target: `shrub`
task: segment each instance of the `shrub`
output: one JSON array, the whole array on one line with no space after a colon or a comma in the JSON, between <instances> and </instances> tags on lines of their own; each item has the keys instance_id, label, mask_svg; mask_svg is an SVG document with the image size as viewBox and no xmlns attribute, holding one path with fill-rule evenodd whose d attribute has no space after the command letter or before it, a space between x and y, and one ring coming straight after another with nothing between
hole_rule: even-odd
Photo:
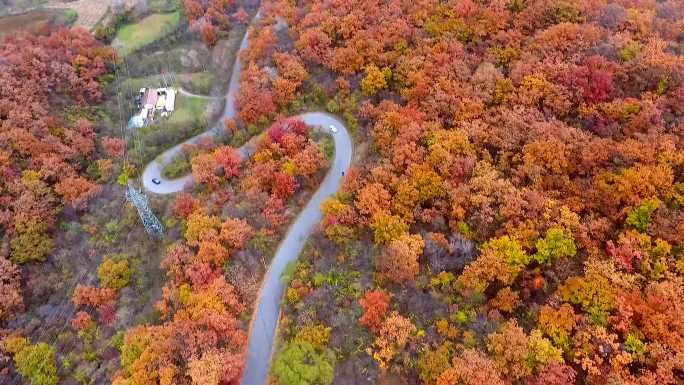
<instances>
[{"instance_id":1,"label":"shrub","mask_svg":"<svg viewBox=\"0 0 684 385\"><path fill-rule=\"evenodd\" d=\"M620 56L623 61L629 61L633 59L639 54L641 50L641 46L638 42L632 41L631 40L620 52Z\"/></svg>"},{"instance_id":2,"label":"shrub","mask_svg":"<svg viewBox=\"0 0 684 385\"><path fill-rule=\"evenodd\" d=\"M15 336L9 336L5 338L0 342L0 348L4 351L11 354L15 354L31 344L27 337Z\"/></svg>"},{"instance_id":3,"label":"shrub","mask_svg":"<svg viewBox=\"0 0 684 385\"><path fill-rule=\"evenodd\" d=\"M426 349L421 352L417 365L420 379L425 383L434 383L444 371L450 367L449 350L446 345L442 345L435 350Z\"/></svg>"},{"instance_id":4,"label":"shrub","mask_svg":"<svg viewBox=\"0 0 684 385\"><path fill-rule=\"evenodd\" d=\"M246 143L247 139L246 134L242 131L236 131L233 135L231 139L230 145L234 147L239 147Z\"/></svg>"}]
</instances>

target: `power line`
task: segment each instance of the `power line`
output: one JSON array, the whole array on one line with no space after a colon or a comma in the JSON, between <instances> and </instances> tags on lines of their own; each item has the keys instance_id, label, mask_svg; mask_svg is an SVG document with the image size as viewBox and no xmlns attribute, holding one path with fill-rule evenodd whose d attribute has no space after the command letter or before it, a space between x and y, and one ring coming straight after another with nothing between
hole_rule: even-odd
<instances>
[{"instance_id":1,"label":"power line","mask_svg":"<svg viewBox=\"0 0 684 385\"><path fill-rule=\"evenodd\" d=\"M149 198L142 192L137 190L129 183L127 187L126 200L132 203L137 210L142 223L148 234L158 237L162 237L164 233L164 228L160 221L149 206ZM118 70L116 73L117 77L119 91L117 94L117 98L119 106L120 125L122 128L122 136L126 144L126 133L123 129L123 104L125 104L127 109L128 115L132 116L133 111L130 107L130 100L134 100L132 90L128 87L128 103L122 103L121 98L124 92L122 89L121 75ZM138 151L138 158L142 159L142 143L138 129L135 127L128 127L132 132L131 138L133 141L133 149ZM126 73L126 79L130 79L130 73L127 62L124 58L123 60L123 68Z\"/></svg>"}]
</instances>

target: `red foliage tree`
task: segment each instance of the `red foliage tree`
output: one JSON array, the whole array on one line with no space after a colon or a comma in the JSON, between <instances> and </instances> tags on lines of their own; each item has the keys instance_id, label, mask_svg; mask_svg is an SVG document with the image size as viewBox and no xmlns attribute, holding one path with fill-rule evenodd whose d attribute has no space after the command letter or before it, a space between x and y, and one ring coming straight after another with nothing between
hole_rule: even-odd
<instances>
[{"instance_id":1,"label":"red foliage tree","mask_svg":"<svg viewBox=\"0 0 684 385\"><path fill-rule=\"evenodd\" d=\"M79 331L83 331L89 328L93 325L93 321L91 316L87 312L83 311L78 311L74 317L71 322L72 326L75 329Z\"/></svg>"},{"instance_id":2,"label":"red foliage tree","mask_svg":"<svg viewBox=\"0 0 684 385\"><path fill-rule=\"evenodd\" d=\"M101 187L93 183L82 177L70 177L63 180L55 185L55 191L62 196L65 202L77 208L84 208L87 201L89 200L101 191Z\"/></svg>"},{"instance_id":3,"label":"red foliage tree","mask_svg":"<svg viewBox=\"0 0 684 385\"><path fill-rule=\"evenodd\" d=\"M218 40L218 35L219 31L218 28L213 25L208 23L204 23L201 28L202 40L208 47L214 47Z\"/></svg>"},{"instance_id":4,"label":"red foliage tree","mask_svg":"<svg viewBox=\"0 0 684 385\"><path fill-rule=\"evenodd\" d=\"M262 117L270 118L275 114L276 108L273 91L270 87L268 80L268 75L264 70L259 68L255 65L250 64L243 71L240 81L240 92L237 97L238 114L241 119L249 124L254 124Z\"/></svg>"},{"instance_id":5,"label":"red foliage tree","mask_svg":"<svg viewBox=\"0 0 684 385\"><path fill-rule=\"evenodd\" d=\"M107 326L111 326L116 320L116 309L113 303L104 303L98 307L98 322L103 325Z\"/></svg>"},{"instance_id":6,"label":"red foliage tree","mask_svg":"<svg viewBox=\"0 0 684 385\"><path fill-rule=\"evenodd\" d=\"M123 157L125 150L125 142L122 138L117 138L105 137L102 141L103 150L107 156L117 159L121 159Z\"/></svg>"},{"instance_id":7,"label":"red foliage tree","mask_svg":"<svg viewBox=\"0 0 684 385\"><path fill-rule=\"evenodd\" d=\"M105 304L112 302L117 298L117 294L115 290L110 288L100 288L79 284L75 288L72 301L76 306L86 306L99 307Z\"/></svg>"},{"instance_id":8,"label":"red foliage tree","mask_svg":"<svg viewBox=\"0 0 684 385\"><path fill-rule=\"evenodd\" d=\"M4 321L13 317L18 312L23 311L23 301L21 289L20 275L20 271L19 267L4 257L0 255L0 321Z\"/></svg>"},{"instance_id":9,"label":"red foliage tree","mask_svg":"<svg viewBox=\"0 0 684 385\"><path fill-rule=\"evenodd\" d=\"M270 223L271 226L275 228L285 223L287 218L284 214L285 206L283 200L274 196L270 196L263 211L264 218Z\"/></svg>"},{"instance_id":10,"label":"red foliage tree","mask_svg":"<svg viewBox=\"0 0 684 385\"><path fill-rule=\"evenodd\" d=\"M210 186L215 187L219 183L220 179L216 174L217 168L216 161L212 154L201 154L192 158L191 163L193 177L196 182L201 183L205 183Z\"/></svg>"},{"instance_id":11,"label":"red foliage tree","mask_svg":"<svg viewBox=\"0 0 684 385\"><path fill-rule=\"evenodd\" d=\"M237 131L237 126L235 120L231 118L225 117L223 120L223 125L226 132L232 135L233 134Z\"/></svg>"},{"instance_id":12,"label":"red foliage tree","mask_svg":"<svg viewBox=\"0 0 684 385\"><path fill-rule=\"evenodd\" d=\"M183 0L183 4L186 15L191 24L196 22L204 15L204 10L202 6L198 1L194 0Z\"/></svg>"},{"instance_id":13,"label":"red foliage tree","mask_svg":"<svg viewBox=\"0 0 684 385\"><path fill-rule=\"evenodd\" d=\"M82 104L99 101L102 94L99 80L109 71L107 65L116 59L114 50L102 47L85 29L58 29L46 35L15 34L0 39L0 174L0 224L12 240L18 238L13 249L14 259L25 259L28 245L36 245L39 238L48 238L62 203L51 194L52 187L62 196L65 203L81 207L97 192L98 188L81 176L85 174L84 164L92 160L94 145L94 128L92 123L83 118L77 119L73 126L57 117L62 111L54 109L65 104ZM26 223L40 222L39 229L28 234ZM51 103L58 97L63 99L63 103Z\"/></svg>"},{"instance_id":14,"label":"red foliage tree","mask_svg":"<svg viewBox=\"0 0 684 385\"><path fill-rule=\"evenodd\" d=\"M216 164L219 168L223 170L224 177L229 178L235 177L239 176L240 172L239 170L241 162L241 158L239 153L235 148L227 146L223 146L214 151L214 159Z\"/></svg>"},{"instance_id":15,"label":"red foliage tree","mask_svg":"<svg viewBox=\"0 0 684 385\"><path fill-rule=\"evenodd\" d=\"M249 14L245 11L244 7L240 7L232 16L234 20L235 20L239 23L243 24L249 21Z\"/></svg>"},{"instance_id":16,"label":"red foliage tree","mask_svg":"<svg viewBox=\"0 0 684 385\"><path fill-rule=\"evenodd\" d=\"M582 95L585 101L589 103L596 103L606 101L613 90L613 75L609 68L609 63L600 56L595 55L586 59L584 65L575 70L572 75L573 79L572 82L578 86L582 91Z\"/></svg>"},{"instance_id":17,"label":"red foliage tree","mask_svg":"<svg viewBox=\"0 0 684 385\"><path fill-rule=\"evenodd\" d=\"M361 324L366 326L375 332L379 332L382 322L383 317L388 313L390 298L388 294L380 290L374 290L372 291L367 291L364 295L364 297L359 300L359 306L363 309L364 313L359 320Z\"/></svg>"},{"instance_id":18,"label":"red foliage tree","mask_svg":"<svg viewBox=\"0 0 684 385\"><path fill-rule=\"evenodd\" d=\"M554 362L546 366L538 375L531 377L526 381L526 385L570 385L575 384L576 371L571 367L567 365Z\"/></svg>"},{"instance_id":19,"label":"red foliage tree","mask_svg":"<svg viewBox=\"0 0 684 385\"><path fill-rule=\"evenodd\" d=\"M201 207L201 205L199 201L191 195L186 193L180 193L174 201L172 208L173 212L177 217L187 219L190 215Z\"/></svg>"},{"instance_id":20,"label":"red foliage tree","mask_svg":"<svg viewBox=\"0 0 684 385\"><path fill-rule=\"evenodd\" d=\"M273 174L272 190L272 194L274 198L281 199L285 199L291 196L295 191L298 187L298 183L292 175L287 174L283 172L277 172Z\"/></svg>"},{"instance_id":21,"label":"red foliage tree","mask_svg":"<svg viewBox=\"0 0 684 385\"><path fill-rule=\"evenodd\" d=\"M233 248L240 249L244 247L245 243L253 234L254 230L245 219L241 219L229 218L222 224L219 236L222 240L228 242Z\"/></svg>"}]
</instances>

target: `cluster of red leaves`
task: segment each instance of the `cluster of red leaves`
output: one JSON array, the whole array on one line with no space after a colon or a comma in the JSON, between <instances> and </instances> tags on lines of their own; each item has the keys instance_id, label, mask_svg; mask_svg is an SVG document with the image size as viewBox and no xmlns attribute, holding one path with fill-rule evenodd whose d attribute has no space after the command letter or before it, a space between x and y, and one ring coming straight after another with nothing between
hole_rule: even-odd
<instances>
[{"instance_id":1,"label":"cluster of red leaves","mask_svg":"<svg viewBox=\"0 0 684 385\"><path fill-rule=\"evenodd\" d=\"M278 227L286 221L284 214L284 202L291 197L300 186L311 187L315 181L316 174L325 167L327 163L318 145L309 136L309 127L301 119L282 119L275 122L267 131L267 135L258 143L257 150L245 174L243 185L256 194L268 194L263 214L273 227Z\"/></svg>"},{"instance_id":2,"label":"cluster of red leaves","mask_svg":"<svg viewBox=\"0 0 684 385\"><path fill-rule=\"evenodd\" d=\"M0 321L4 321L18 312L22 311L24 307L21 289L21 279L19 267L4 257L0 256Z\"/></svg>"},{"instance_id":3,"label":"cluster of red leaves","mask_svg":"<svg viewBox=\"0 0 684 385\"><path fill-rule=\"evenodd\" d=\"M200 24L200 29L203 40L208 46L213 47L216 43L219 37L220 31L229 31L231 18L238 23L244 24L249 20L249 16L243 7L236 9L234 0L183 0L182 4L188 19L191 24Z\"/></svg>"},{"instance_id":4,"label":"cluster of red leaves","mask_svg":"<svg viewBox=\"0 0 684 385\"><path fill-rule=\"evenodd\" d=\"M116 59L113 49L103 47L86 31L79 29L60 29L46 36L19 34L6 37L0 41L0 229L9 236L12 243L11 259L21 263L34 260L42 260L51 248L48 233L53 227L62 202L80 208L99 191L99 187L84 177L84 164L91 159L96 145L93 124L82 117L72 124L59 118L60 106L71 103L81 104L98 101L101 97L100 77L108 73L108 64Z\"/></svg>"},{"instance_id":5,"label":"cluster of red leaves","mask_svg":"<svg viewBox=\"0 0 684 385\"><path fill-rule=\"evenodd\" d=\"M359 320L360 323L368 327L372 330L377 333L380 329L383 317L388 313L390 298L388 294L379 290L375 290L373 291L369 291L365 293L364 297L359 300L359 305L363 310L364 312L362 316Z\"/></svg>"}]
</instances>

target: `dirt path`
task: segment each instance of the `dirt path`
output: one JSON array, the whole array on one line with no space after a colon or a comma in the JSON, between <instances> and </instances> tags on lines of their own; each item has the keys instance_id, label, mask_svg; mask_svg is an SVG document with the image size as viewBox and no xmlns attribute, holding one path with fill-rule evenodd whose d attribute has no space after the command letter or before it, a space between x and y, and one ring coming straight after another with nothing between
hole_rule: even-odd
<instances>
[{"instance_id":1,"label":"dirt path","mask_svg":"<svg viewBox=\"0 0 684 385\"><path fill-rule=\"evenodd\" d=\"M180 94L186 96L204 99L211 100L217 99L221 99L223 97L218 97L203 95L195 94L188 91L182 88L179 88L178 90Z\"/></svg>"}]
</instances>

